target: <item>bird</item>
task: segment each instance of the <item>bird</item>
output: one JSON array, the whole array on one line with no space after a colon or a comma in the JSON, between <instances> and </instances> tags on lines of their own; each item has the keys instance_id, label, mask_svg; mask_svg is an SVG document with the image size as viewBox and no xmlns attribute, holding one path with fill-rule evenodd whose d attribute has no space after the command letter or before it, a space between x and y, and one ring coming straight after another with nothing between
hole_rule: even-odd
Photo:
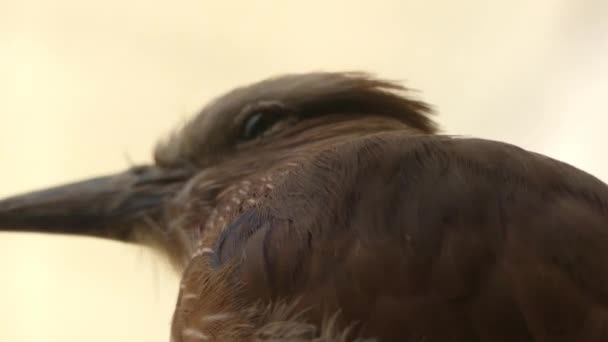
<instances>
[{"instance_id":1,"label":"bird","mask_svg":"<svg viewBox=\"0 0 608 342\"><path fill-rule=\"evenodd\" d=\"M293 341L520 342L608 341L608 186L598 178L569 164L505 142L442 133L432 106L417 98L400 82L382 79L366 72L320 72L282 74L237 87L207 104L197 115L159 141L154 151L152 164L135 166L118 173L18 195L0 201L0 230L89 236L153 245L162 250L181 273L180 286L169 335L172 342L223 341Z\"/></svg>"}]
</instances>

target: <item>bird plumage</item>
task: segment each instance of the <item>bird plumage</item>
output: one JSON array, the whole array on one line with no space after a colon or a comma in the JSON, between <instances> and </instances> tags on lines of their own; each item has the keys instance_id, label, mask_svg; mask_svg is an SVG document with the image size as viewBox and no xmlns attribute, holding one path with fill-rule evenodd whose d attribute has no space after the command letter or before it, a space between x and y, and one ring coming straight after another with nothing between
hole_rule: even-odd
<instances>
[{"instance_id":1,"label":"bird plumage","mask_svg":"<svg viewBox=\"0 0 608 342\"><path fill-rule=\"evenodd\" d=\"M402 86L358 73L315 73L278 77L234 90L205 107L198 116L160 143L155 152L155 165L135 169L95 182L0 201L0 228L86 234L133 240L135 236L155 237L184 270L172 326L172 341L344 341L371 339L382 341L608 341L608 187L596 178L567 164L501 142L439 135L428 105L408 98ZM69 210L48 210L53 200ZM91 201L74 201L83 191Z\"/></svg>"}]
</instances>

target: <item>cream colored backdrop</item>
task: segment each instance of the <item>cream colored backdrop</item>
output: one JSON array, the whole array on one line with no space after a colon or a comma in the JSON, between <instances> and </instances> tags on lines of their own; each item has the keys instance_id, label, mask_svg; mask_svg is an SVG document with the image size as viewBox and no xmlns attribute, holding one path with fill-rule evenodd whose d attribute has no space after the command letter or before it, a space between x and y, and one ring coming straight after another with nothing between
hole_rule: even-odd
<instances>
[{"instance_id":1,"label":"cream colored backdrop","mask_svg":"<svg viewBox=\"0 0 608 342\"><path fill-rule=\"evenodd\" d=\"M123 169L130 161L147 162L155 140L200 108L209 98L238 85L282 72L363 69L391 79L406 80L408 85L421 91L421 97L435 105L446 131L508 141L565 160L608 180L607 144L608 34L608 2L604 0L420 1L219 1L187 0L166 1L120 0L88 1L69 0L0 0L0 196ZM28 342L33 341L167 341L170 316L177 288L175 279L161 259L142 248L100 240L0 233L0 341Z\"/></svg>"}]
</instances>

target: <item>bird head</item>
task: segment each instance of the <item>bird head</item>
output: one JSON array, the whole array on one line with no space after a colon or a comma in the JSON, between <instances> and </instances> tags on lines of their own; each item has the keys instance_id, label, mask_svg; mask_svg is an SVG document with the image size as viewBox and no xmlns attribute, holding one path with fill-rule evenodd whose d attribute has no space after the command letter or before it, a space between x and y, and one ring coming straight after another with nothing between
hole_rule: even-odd
<instances>
[{"instance_id":1,"label":"bird head","mask_svg":"<svg viewBox=\"0 0 608 342\"><path fill-rule=\"evenodd\" d=\"M437 130L429 115L429 107L422 102L403 97L405 88L398 84L377 79L367 74L354 72L340 73L318 73L284 75L235 89L212 101L188 122L159 143L154 151L154 164L134 167L123 172L24 194L0 201L0 229L86 235L130 241L140 240L160 241L183 264L202 242L203 236L213 240L217 234L204 234L209 231L218 230L237 215L262 200L276 182L298 164L298 160L334 144L382 131L406 130L413 134L430 134Z\"/></svg>"}]
</instances>

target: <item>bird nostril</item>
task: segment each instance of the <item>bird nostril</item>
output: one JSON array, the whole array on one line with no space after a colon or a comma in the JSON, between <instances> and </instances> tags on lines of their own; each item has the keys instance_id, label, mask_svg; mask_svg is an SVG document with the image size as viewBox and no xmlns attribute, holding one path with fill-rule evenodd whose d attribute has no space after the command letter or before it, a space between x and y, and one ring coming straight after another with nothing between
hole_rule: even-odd
<instances>
[{"instance_id":1,"label":"bird nostril","mask_svg":"<svg viewBox=\"0 0 608 342\"><path fill-rule=\"evenodd\" d=\"M150 169L150 167L146 165L141 165L139 166L135 166L130 169L130 173L134 174L135 175L141 175L145 173Z\"/></svg>"},{"instance_id":2,"label":"bird nostril","mask_svg":"<svg viewBox=\"0 0 608 342\"><path fill-rule=\"evenodd\" d=\"M173 183L180 183L185 181L192 176L194 170L183 168L161 168L156 166L145 165L141 166L137 166L133 167L126 172L126 177L132 181L134 185L139 186L152 184L157 185Z\"/></svg>"}]
</instances>

